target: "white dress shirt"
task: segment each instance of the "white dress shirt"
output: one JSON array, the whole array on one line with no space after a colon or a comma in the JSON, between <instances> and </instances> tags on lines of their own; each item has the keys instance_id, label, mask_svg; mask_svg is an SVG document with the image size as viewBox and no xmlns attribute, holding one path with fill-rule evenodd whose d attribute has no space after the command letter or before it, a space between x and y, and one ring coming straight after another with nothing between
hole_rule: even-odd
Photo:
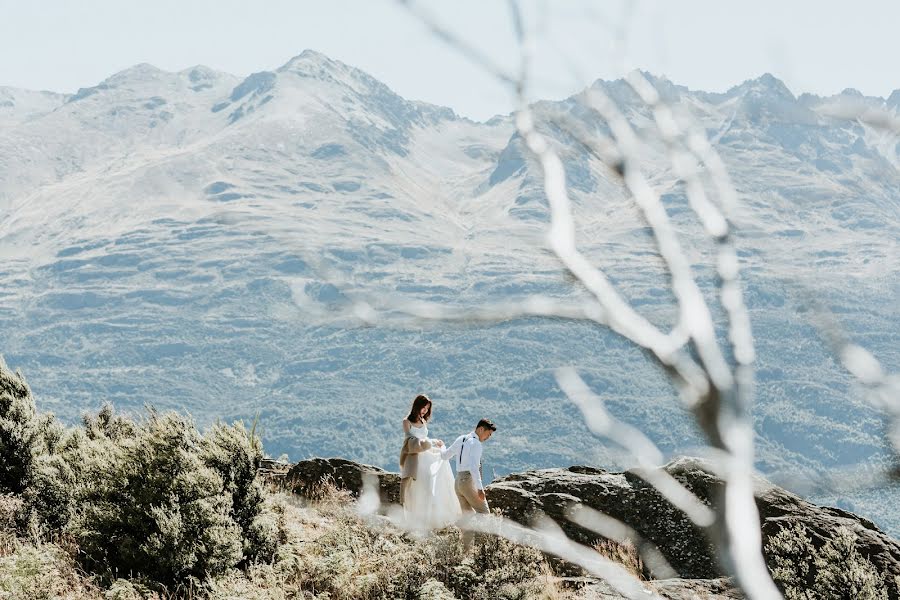
<instances>
[{"instance_id":1,"label":"white dress shirt","mask_svg":"<svg viewBox=\"0 0 900 600\"><path fill-rule=\"evenodd\" d=\"M481 474L481 464L483 445L474 431L467 434L460 436L448 447L441 449L441 458L448 460L456 456L456 469L457 473L470 471L477 490L483 490L483 486Z\"/></svg>"}]
</instances>

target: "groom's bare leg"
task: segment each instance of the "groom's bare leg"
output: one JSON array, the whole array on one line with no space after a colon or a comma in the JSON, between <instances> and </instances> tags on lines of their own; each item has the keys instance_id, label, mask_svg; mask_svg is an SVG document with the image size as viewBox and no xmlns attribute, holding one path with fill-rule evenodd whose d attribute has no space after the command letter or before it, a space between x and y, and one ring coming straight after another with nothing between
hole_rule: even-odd
<instances>
[{"instance_id":1,"label":"groom's bare leg","mask_svg":"<svg viewBox=\"0 0 900 600\"><path fill-rule=\"evenodd\" d=\"M473 480L470 473L464 471L458 474L455 483L455 490L457 494L463 514L463 519L472 517L472 513L489 514L489 508L486 500L482 500L479 496ZM462 538L464 552L467 553L471 550L475 537L474 533L470 531L463 531Z\"/></svg>"}]
</instances>

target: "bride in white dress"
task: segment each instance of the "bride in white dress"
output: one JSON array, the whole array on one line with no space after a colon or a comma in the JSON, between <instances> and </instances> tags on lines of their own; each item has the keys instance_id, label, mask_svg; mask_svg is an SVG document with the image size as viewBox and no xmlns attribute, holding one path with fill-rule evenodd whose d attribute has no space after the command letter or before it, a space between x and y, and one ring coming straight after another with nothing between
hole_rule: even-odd
<instances>
[{"instance_id":1,"label":"bride in white dress","mask_svg":"<svg viewBox=\"0 0 900 600\"><path fill-rule=\"evenodd\" d=\"M427 406L415 406L408 417L403 423L404 433L422 440L428 440L432 442L431 448L417 454L417 461L415 479L410 482L405 494L404 511L409 524L416 529L437 529L454 523L461 516L461 508L454 489L454 477L448 460L441 459L442 440L428 438L428 422L431 416L431 401L427 399ZM418 417L415 422L411 422L411 417Z\"/></svg>"}]
</instances>

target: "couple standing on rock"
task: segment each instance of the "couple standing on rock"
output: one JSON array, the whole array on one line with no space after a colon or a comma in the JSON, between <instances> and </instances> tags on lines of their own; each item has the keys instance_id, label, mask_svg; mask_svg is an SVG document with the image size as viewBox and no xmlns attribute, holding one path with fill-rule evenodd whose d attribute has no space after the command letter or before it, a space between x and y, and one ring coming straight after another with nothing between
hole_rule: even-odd
<instances>
[{"instance_id":1,"label":"couple standing on rock","mask_svg":"<svg viewBox=\"0 0 900 600\"><path fill-rule=\"evenodd\" d=\"M401 483L400 498L408 521L417 528L434 529L454 523L463 516L471 516L473 512L485 514L489 512L483 485L481 469L482 445L496 431L496 427L489 419L481 419L472 432L459 436L448 448L441 440L429 438L427 425L432 414L432 402L426 395L418 395L414 400L409 414L403 421L404 440L400 455ZM464 532L463 537L464 548L468 551L472 546L472 533ZM454 457L456 469L455 481L449 463Z\"/></svg>"}]
</instances>

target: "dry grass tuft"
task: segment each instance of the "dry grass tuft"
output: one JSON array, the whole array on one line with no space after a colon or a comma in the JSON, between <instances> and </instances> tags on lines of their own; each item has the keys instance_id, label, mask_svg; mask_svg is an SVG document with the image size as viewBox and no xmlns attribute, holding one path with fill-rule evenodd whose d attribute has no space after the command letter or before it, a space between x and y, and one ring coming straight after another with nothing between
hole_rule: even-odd
<instances>
[{"instance_id":1,"label":"dry grass tuft","mask_svg":"<svg viewBox=\"0 0 900 600\"><path fill-rule=\"evenodd\" d=\"M13 552L0 558L0 598L7 599L65 598L69 600L82 600L102 598L103 593L90 577L86 576L77 569L72 556L54 544L33 545L28 543L21 543L16 545Z\"/></svg>"},{"instance_id":2,"label":"dry grass tuft","mask_svg":"<svg viewBox=\"0 0 900 600\"><path fill-rule=\"evenodd\" d=\"M634 544L629 541L620 542L608 539L603 539L595 543L593 547L600 554L606 558L621 565L633 575L637 578L643 580L647 579L645 567L638 551Z\"/></svg>"},{"instance_id":3,"label":"dry grass tuft","mask_svg":"<svg viewBox=\"0 0 900 600\"><path fill-rule=\"evenodd\" d=\"M23 503L21 499L15 495L5 494L0 494L0 557L5 557L11 555L17 549L16 526L23 507Z\"/></svg>"}]
</instances>

